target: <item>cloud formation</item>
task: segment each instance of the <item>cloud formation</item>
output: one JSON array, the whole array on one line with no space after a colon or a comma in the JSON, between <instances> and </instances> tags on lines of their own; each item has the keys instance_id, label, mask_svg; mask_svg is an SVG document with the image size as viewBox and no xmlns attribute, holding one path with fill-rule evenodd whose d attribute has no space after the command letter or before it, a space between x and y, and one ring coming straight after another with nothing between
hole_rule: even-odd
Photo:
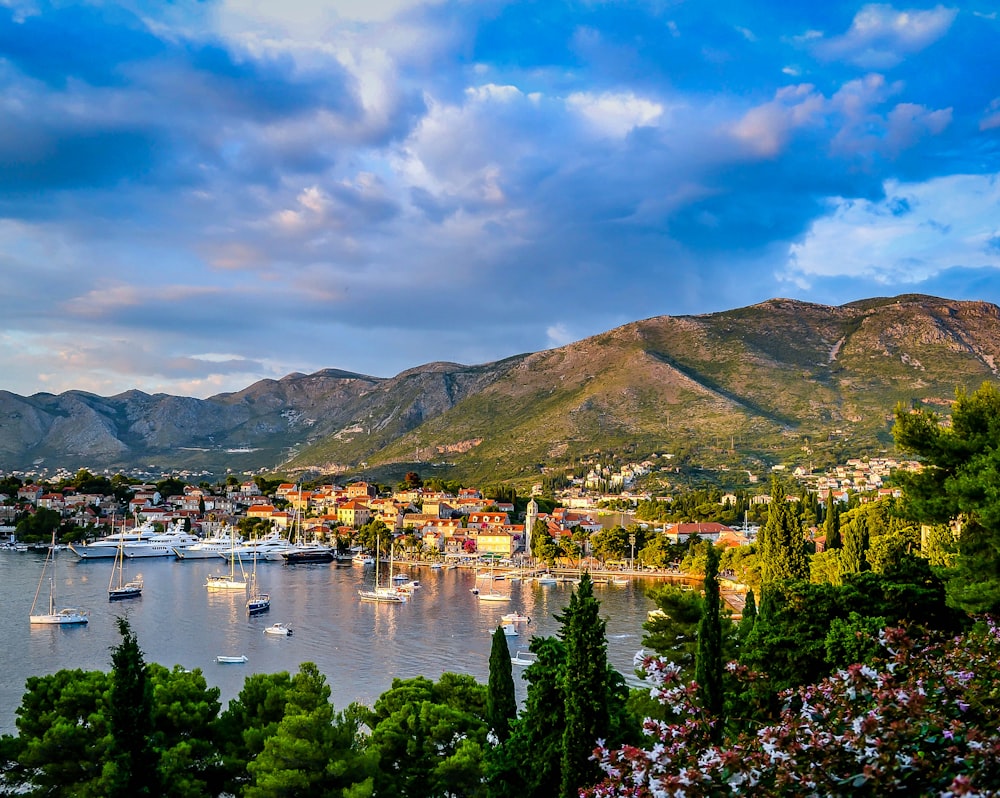
<instances>
[{"instance_id":1,"label":"cloud formation","mask_svg":"<svg viewBox=\"0 0 1000 798\"><path fill-rule=\"evenodd\" d=\"M296 0L276 5L249 0L109 5L8 0L0 9L0 286L6 305L0 328L4 388L22 394L78 388L108 395L132 388L204 396L293 372L335 367L384 377L435 360L477 363L563 344L645 316L722 311L781 295L834 305L876 294L922 291L958 298L1000 301L1000 63L1000 22L990 5L803 4L789 0L703 4L394 0L327 4Z\"/></svg>"}]
</instances>

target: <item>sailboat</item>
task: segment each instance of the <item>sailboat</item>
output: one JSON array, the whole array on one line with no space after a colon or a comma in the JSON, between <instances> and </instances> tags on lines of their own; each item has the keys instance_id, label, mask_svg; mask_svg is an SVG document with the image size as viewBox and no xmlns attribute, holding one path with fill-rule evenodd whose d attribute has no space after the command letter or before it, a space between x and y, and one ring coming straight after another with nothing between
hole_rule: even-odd
<instances>
[{"instance_id":1,"label":"sailboat","mask_svg":"<svg viewBox=\"0 0 1000 798\"><path fill-rule=\"evenodd\" d=\"M78 609L67 608L55 611L55 581L56 565L55 561L56 541L55 529L53 530L52 541L45 560L39 582L29 615L30 624L69 625L87 624L89 620L87 611ZM49 577L49 591L48 614L35 614L35 607L51 560L51 573Z\"/></svg>"},{"instance_id":2,"label":"sailboat","mask_svg":"<svg viewBox=\"0 0 1000 798\"><path fill-rule=\"evenodd\" d=\"M489 592L482 592L481 590L475 593L481 601L500 602L511 601L511 596L507 593L498 593L495 589L495 581L493 572L494 566L494 562L491 558L489 576L490 588Z\"/></svg>"},{"instance_id":3,"label":"sailboat","mask_svg":"<svg viewBox=\"0 0 1000 798\"><path fill-rule=\"evenodd\" d=\"M390 577L389 586L383 587L379 585L380 558L378 548L378 540L376 537L375 568L375 578L374 587L369 590L358 590L361 601L383 603L401 604L406 602L406 595L392 586L392 551L390 542Z\"/></svg>"},{"instance_id":4,"label":"sailboat","mask_svg":"<svg viewBox=\"0 0 1000 798\"><path fill-rule=\"evenodd\" d=\"M253 562L253 567L251 575L249 596L246 606L249 615L259 614L270 609L270 598L269 594L260 592L257 580L257 556L255 551Z\"/></svg>"},{"instance_id":5,"label":"sailboat","mask_svg":"<svg viewBox=\"0 0 1000 798\"><path fill-rule=\"evenodd\" d=\"M143 579L141 575L137 575L132 580L126 581L124 573L124 539L120 538L117 552L108 587L108 593L110 601L140 597L143 586Z\"/></svg>"},{"instance_id":6,"label":"sailboat","mask_svg":"<svg viewBox=\"0 0 1000 798\"><path fill-rule=\"evenodd\" d=\"M235 528L231 532L231 540L232 544L229 558L230 569L229 574L214 574L207 577L205 585L209 590L246 590L247 586L246 578L241 559L236 549ZM241 578L237 578L235 572L237 560L240 564Z\"/></svg>"}]
</instances>

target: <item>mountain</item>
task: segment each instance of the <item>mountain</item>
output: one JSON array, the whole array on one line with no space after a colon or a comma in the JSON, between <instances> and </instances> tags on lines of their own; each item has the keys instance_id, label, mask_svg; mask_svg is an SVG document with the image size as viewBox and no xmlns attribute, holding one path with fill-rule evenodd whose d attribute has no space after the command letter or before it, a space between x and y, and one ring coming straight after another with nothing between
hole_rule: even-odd
<instances>
[{"instance_id":1,"label":"mountain","mask_svg":"<svg viewBox=\"0 0 1000 798\"><path fill-rule=\"evenodd\" d=\"M957 387L971 390L996 377L1000 355L1000 309L991 304L909 295L870 299L835 307L778 299L721 313L645 319L557 349L521 355L478 366L433 362L385 379L331 369L258 382L239 392L198 399L131 391L109 398L76 391L23 397L0 391L0 468L8 471L36 466L122 470L252 471L385 473L434 469L434 475L482 481L537 480L544 469L568 465L597 454L634 460L670 454L669 465L761 472L776 463L820 466L892 448L891 415L896 403L930 403L946 413Z\"/></svg>"}]
</instances>

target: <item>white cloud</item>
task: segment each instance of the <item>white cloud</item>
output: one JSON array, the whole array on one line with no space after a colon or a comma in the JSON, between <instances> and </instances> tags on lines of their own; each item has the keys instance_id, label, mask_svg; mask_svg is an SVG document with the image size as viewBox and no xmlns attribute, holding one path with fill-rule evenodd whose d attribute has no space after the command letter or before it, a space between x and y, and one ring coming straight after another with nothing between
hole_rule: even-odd
<instances>
[{"instance_id":1,"label":"white cloud","mask_svg":"<svg viewBox=\"0 0 1000 798\"><path fill-rule=\"evenodd\" d=\"M636 127L650 126L658 122L665 112L665 107L660 103L638 97L633 92L592 94L587 92L575 92L567 98L567 106L582 116L590 126L603 135L614 137L623 137Z\"/></svg>"},{"instance_id":2,"label":"white cloud","mask_svg":"<svg viewBox=\"0 0 1000 798\"><path fill-rule=\"evenodd\" d=\"M906 56L920 51L936 41L947 32L958 13L957 9L938 6L928 10L898 10L887 4L870 4L861 8L855 16L849 30L844 35L816 41L815 49L816 55L825 60L845 61L866 69L889 69L900 63Z\"/></svg>"},{"instance_id":3,"label":"white cloud","mask_svg":"<svg viewBox=\"0 0 1000 798\"><path fill-rule=\"evenodd\" d=\"M762 157L774 157L782 150L794 130L807 125L822 112L825 104L824 98L809 83L780 88L772 101L749 109L730 129L731 135L753 152Z\"/></svg>"},{"instance_id":4,"label":"white cloud","mask_svg":"<svg viewBox=\"0 0 1000 798\"><path fill-rule=\"evenodd\" d=\"M1000 268L1000 252L992 243L998 236L1000 205L1000 180L997 175L953 175L911 185L888 180L884 186L885 200L873 201L837 197L831 199L831 212L813 223L803 242L790 246L788 261L781 277L801 286L807 286L817 277L865 278L888 284L920 282L956 266Z\"/></svg>"},{"instance_id":5,"label":"white cloud","mask_svg":"<svg viewBox=\"0 0 1000 798\"><path fill-rule=\"evenodd\" d=\"M1000 98L995 98L990 104L985 114L981 120L978 128L982 131L993 129L1000 127Z\"/></svg>"}]
</instances>

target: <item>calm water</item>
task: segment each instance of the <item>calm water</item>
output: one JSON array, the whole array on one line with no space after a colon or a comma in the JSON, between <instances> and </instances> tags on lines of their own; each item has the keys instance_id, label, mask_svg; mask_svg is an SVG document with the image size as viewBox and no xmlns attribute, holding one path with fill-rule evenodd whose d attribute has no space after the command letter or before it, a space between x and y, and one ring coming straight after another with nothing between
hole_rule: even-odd
<instances>
[{"instance_id":1,"label":"calm water","mask_svg":"<svg viewBox=\"0 0 1000 798\"><path fill-rule=\"evenodd\" d=\"M426 676L435 680L445 671L468 673L485 684L492 636L502 614L518 610L532 618L519 637L507 639L512 654L527 646L531 635L554 635L559 625L553 617L567 605L573 586L497 581L496 589L512 593L511 602L481 602L469 592L476 578L469 569L402 568L424 586L404 605L360 603L356 590L373 579L372 567L259 563L258 576L263 591L271 593L272 609L260 616L247 618L243 593L209 592L204 586L206 575L229 570L224 560L178 561L157 558L129 562L127 575L142 574L146 583L141 598L111 604L106 597L112 561L78 561L70 551L57 553L57 605L90 609L90 624L74 628L30 626L28 616L43 566L43 554L0 552L0 641L0 733L11 733L27 677L52 673L64 668L110 671L110 649L120 642L114 618L126 613L148 662L202 669L210 686L220 687L223 708L240 690L250 673L296 672L301 661L315 662L331 687L334 707L341 710L354 700L371 705L396 677ZM641 646L643 620L654 605L644 592L652 583L638 581L626 587L595 585L607 627L609 659L613 667L630 674L633 655ZM295 633L288 638L262 634L264 627L279 621L289 624ZM216 655L244 655L250 659L241 665L215 663ZM519 666L514 666L519 699L525 694ZM47 585L38 601L47 603Z\"/></svg>"}]
</instances>

